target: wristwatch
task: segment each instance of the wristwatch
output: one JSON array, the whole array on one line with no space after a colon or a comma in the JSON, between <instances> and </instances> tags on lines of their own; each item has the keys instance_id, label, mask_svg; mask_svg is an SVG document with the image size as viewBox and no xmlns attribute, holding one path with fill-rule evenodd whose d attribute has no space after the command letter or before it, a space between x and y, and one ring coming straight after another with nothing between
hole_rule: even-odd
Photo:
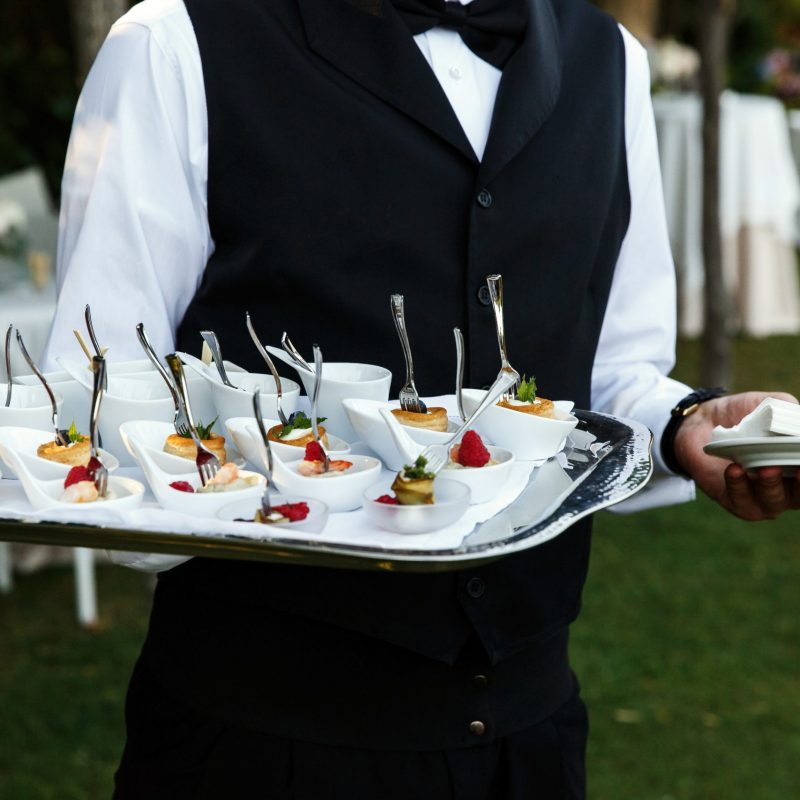
<instances>
[{"instance_id":1,"label":"wristwatch","mask_svg":"<svg viewBox=\"0 0 800 800\"><path fill-rule=\"evenodd\" d=\"M698 410L699 406L705 402L727 394L727 390L718 387L716 388L703 388L697 389L679 401L670 413L670 418L663 432L661 440L661 454L664 462L671 471L687 479L691 477L677 462L674 448L675 438L680 427L686 418Z\"/></svg>"}]
</instances>

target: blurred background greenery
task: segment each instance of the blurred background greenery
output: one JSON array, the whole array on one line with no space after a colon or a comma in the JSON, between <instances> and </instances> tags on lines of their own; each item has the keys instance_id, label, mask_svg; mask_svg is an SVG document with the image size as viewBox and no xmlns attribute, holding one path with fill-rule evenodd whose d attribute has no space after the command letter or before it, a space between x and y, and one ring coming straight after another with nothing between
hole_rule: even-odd
<instances>
[{"instance_id":1,"label":"blurred background greenery","mask_svg":"<svg viewBox=\"0 0 800 800\"><path fill-rule=\"evenodd\" d=\"M794 517L752 527L723 516L703 498L694 504L627 517L600 515L584 612L573 634L573 656L591 712L592 730L589 752L589 796L597 800L786 800L800 795L800 614L800 542ZM56 568L17 578L14 593L0 598L0 797L15 800L93 800L109 797L112 775L124 741L123 706L126 683L146 629L152 583L150 577L116 567L98 568L101 625L85 630L74 622L72 570ZM80 0L0 0L0 175L34 164L43 168L55 201L82 70L74 17ZM790 106L799 104L800 84L779 87L766 66L776 51L788 53L790 74L800 47L800 0L738 0L727 83L738 91L777 94ZM781 388L800 395L800 338L776 337L761 341L738 339L734 346L736 382L733 387ZM652 35L696 45L699 3L688 0L663 0L651 15ZM690 341L680 344L678 377L692 384L699 381L700 346ZM602 5L634 19L646 10L647 0L597 0Z\"/></svg>"},{"instance_id":2,"label":"blurred background greenery","mask_svg":"<svg viewBox=\"0 0 800 800\"><path fill-rule=\"evenodd\" d=\"M57 194L72 114L80 86L80 59L72 17L81 5L77 0L1 0L0 5L0 175L31 165L42 165L55 198ZM776 48L793 52L800 50L800 0L738 0L733 35L733 55L729 67L729 85L737 91L771 93L776 89L764 76L764 60ZM638 18L646 6L657 5L653 34L658 37L674 37L689 44L696 43L699 3L692 0L596 0L598 5ZM790 101L796 104L800 98L800 83ZM92 4L86 1L83 5L90 13Z\"/></svg>"}]
</instances>

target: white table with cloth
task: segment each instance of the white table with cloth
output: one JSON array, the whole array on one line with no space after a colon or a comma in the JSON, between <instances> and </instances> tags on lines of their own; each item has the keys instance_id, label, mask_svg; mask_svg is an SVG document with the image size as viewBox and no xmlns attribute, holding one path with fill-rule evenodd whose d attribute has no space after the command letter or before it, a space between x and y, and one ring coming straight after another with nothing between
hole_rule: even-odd
<instances>
[{"instance_id":1,"label":"white table with cloth","mask_svg":"<svg viewBox=\"0 0 800 800\"><path fill-rule=\"evenodd\" d=\"M22 334L27 350L37 363L43 351L56 307L55 288L52 282L39 291L31 282L22 282L9 287L3 287L0 293L0 332L4 338L9 324L13 324ZM31 371L14 341L11 351L12 375L30 375ZM0 381L5 382L5 366Z\"/></svg>"},{"instance_id":2,"label":"white table with cloth","mask_svg":"<svg viewBox=\"0 0 800 800\"><path fill-rule=\"evenodd\" d=\"M725 283L733 304L735 325L740 332L757 337L800 333L800 290L796 268L797 214L800 207L800 182L792 153L786 111L777 99L725 92L721 99L721 218ZM687 93L665 93L654 96L654 103L669 229L676 264L679 288L679 330L683 336L696 336L702 331L704 268L702 241L702 141L703 105L699 96Z\"/></svg>"}]
</instances>

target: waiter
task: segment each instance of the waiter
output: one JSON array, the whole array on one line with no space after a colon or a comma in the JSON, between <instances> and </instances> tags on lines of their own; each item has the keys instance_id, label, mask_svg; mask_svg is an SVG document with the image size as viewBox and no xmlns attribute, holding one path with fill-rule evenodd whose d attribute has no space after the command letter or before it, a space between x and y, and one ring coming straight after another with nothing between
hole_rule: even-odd
<instances>
[{"instance_id":1,"label":"waiter","mask_svg":"<svg viewBox=\"0 0 800 800\"><path fill-rule=\"evenodd\" d=\"M68 349L86 301L113 358L137 357L134 326L143 320L159 352L199 349L199 329L215 328L231 358L255 370L261 365L242 328L247 308L261 333L274 340L286 329L305 352L318 340L329 358L385 364L401 374L387 302L392 291L404 292L422 392L430 395L450 391L452 326L459 325L467 336L468 385L485 386L497 372L494 323L483 279L494 271L505 275L507 336L515 365L535 374L545 395L636 418L655 430L661 501L691 498L694 478L726 508L745 518L766 518L798 504L796 484L767 469L754 478L701 454L713 425L737 423L764 395L722 397L669 381L674 345L674 279L664 219L645 53L629 34L583 0L473 0L145 0L115 25L90 75L79 104L64 176L59 270L60 302L48 349L50 358ZM438 575L375 574L267 564L147 558L137 565L161 570L148 634L127 695L128 741L117 777L116 798L406 799L583 798L587 721L567 655L568 627L577 615L589 556L590 523L582 522L546 545L469 572ZM701 403L682 426L679 411Z\"/></svg>"}]
</instances>

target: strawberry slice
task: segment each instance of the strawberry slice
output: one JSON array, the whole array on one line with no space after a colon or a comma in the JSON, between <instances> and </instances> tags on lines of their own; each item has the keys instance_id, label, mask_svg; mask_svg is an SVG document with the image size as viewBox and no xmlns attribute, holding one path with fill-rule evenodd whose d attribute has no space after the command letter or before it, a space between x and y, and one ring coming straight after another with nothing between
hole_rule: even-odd
<instances>
[{"instance_id":1,"label":"strawberry slice","mask_svg":"<svg viewBox=\"0 0 800 800\"><path fill-rule=\"evenodd\" d=\"M394 495L384 494L376 499L376 502L389 505L399 505L399 501Z\"/></svg>"},{"instance_id":2,"label":"strawberry slice","mask_svg":"<svg viewBox=\"0 0 800 800\"><path fill-rule=\"evenodd\" d=\"M273 506L273 510L285 517L291 522L301 521L307 518L310 510L306 502L298 502L296 503L289 503L276 506Z\"/></svg>"},{"instance_id":3,"label":"strawberry slice","mask_svg":"<svg viewBox=\"0 0 800 800\"><path fill-rule=\"evenodd\" d=\"M178 491L189 493L194 493L194 489L191 484L186 481L176 481L169 484L171 488L172 488Z\"/></svg>"},{"instance_id":4,"label":"strawberry slice","mask_svg":"<svg viewBox=\"0 0 800 800\"><path fill-rule=\"evenodd\" d=\"M76 466L71 468L66 477L64 483L64 487L65 489L74 484L85 481L94 481L94 476L87 466Z\"/></svg>"},{"instance_id":5,"label":"strawberry slice","mask_svg":"<svg viewBox=\"0 0 800 800\"><path fill-rule=\"evenodd\" d=\"M323 449L319 443L315 441L311 441L306 445L304 457L306 461L314 462L315 461L324 461L325 457L325 454Z\"/></svg>"}]
</instances>

